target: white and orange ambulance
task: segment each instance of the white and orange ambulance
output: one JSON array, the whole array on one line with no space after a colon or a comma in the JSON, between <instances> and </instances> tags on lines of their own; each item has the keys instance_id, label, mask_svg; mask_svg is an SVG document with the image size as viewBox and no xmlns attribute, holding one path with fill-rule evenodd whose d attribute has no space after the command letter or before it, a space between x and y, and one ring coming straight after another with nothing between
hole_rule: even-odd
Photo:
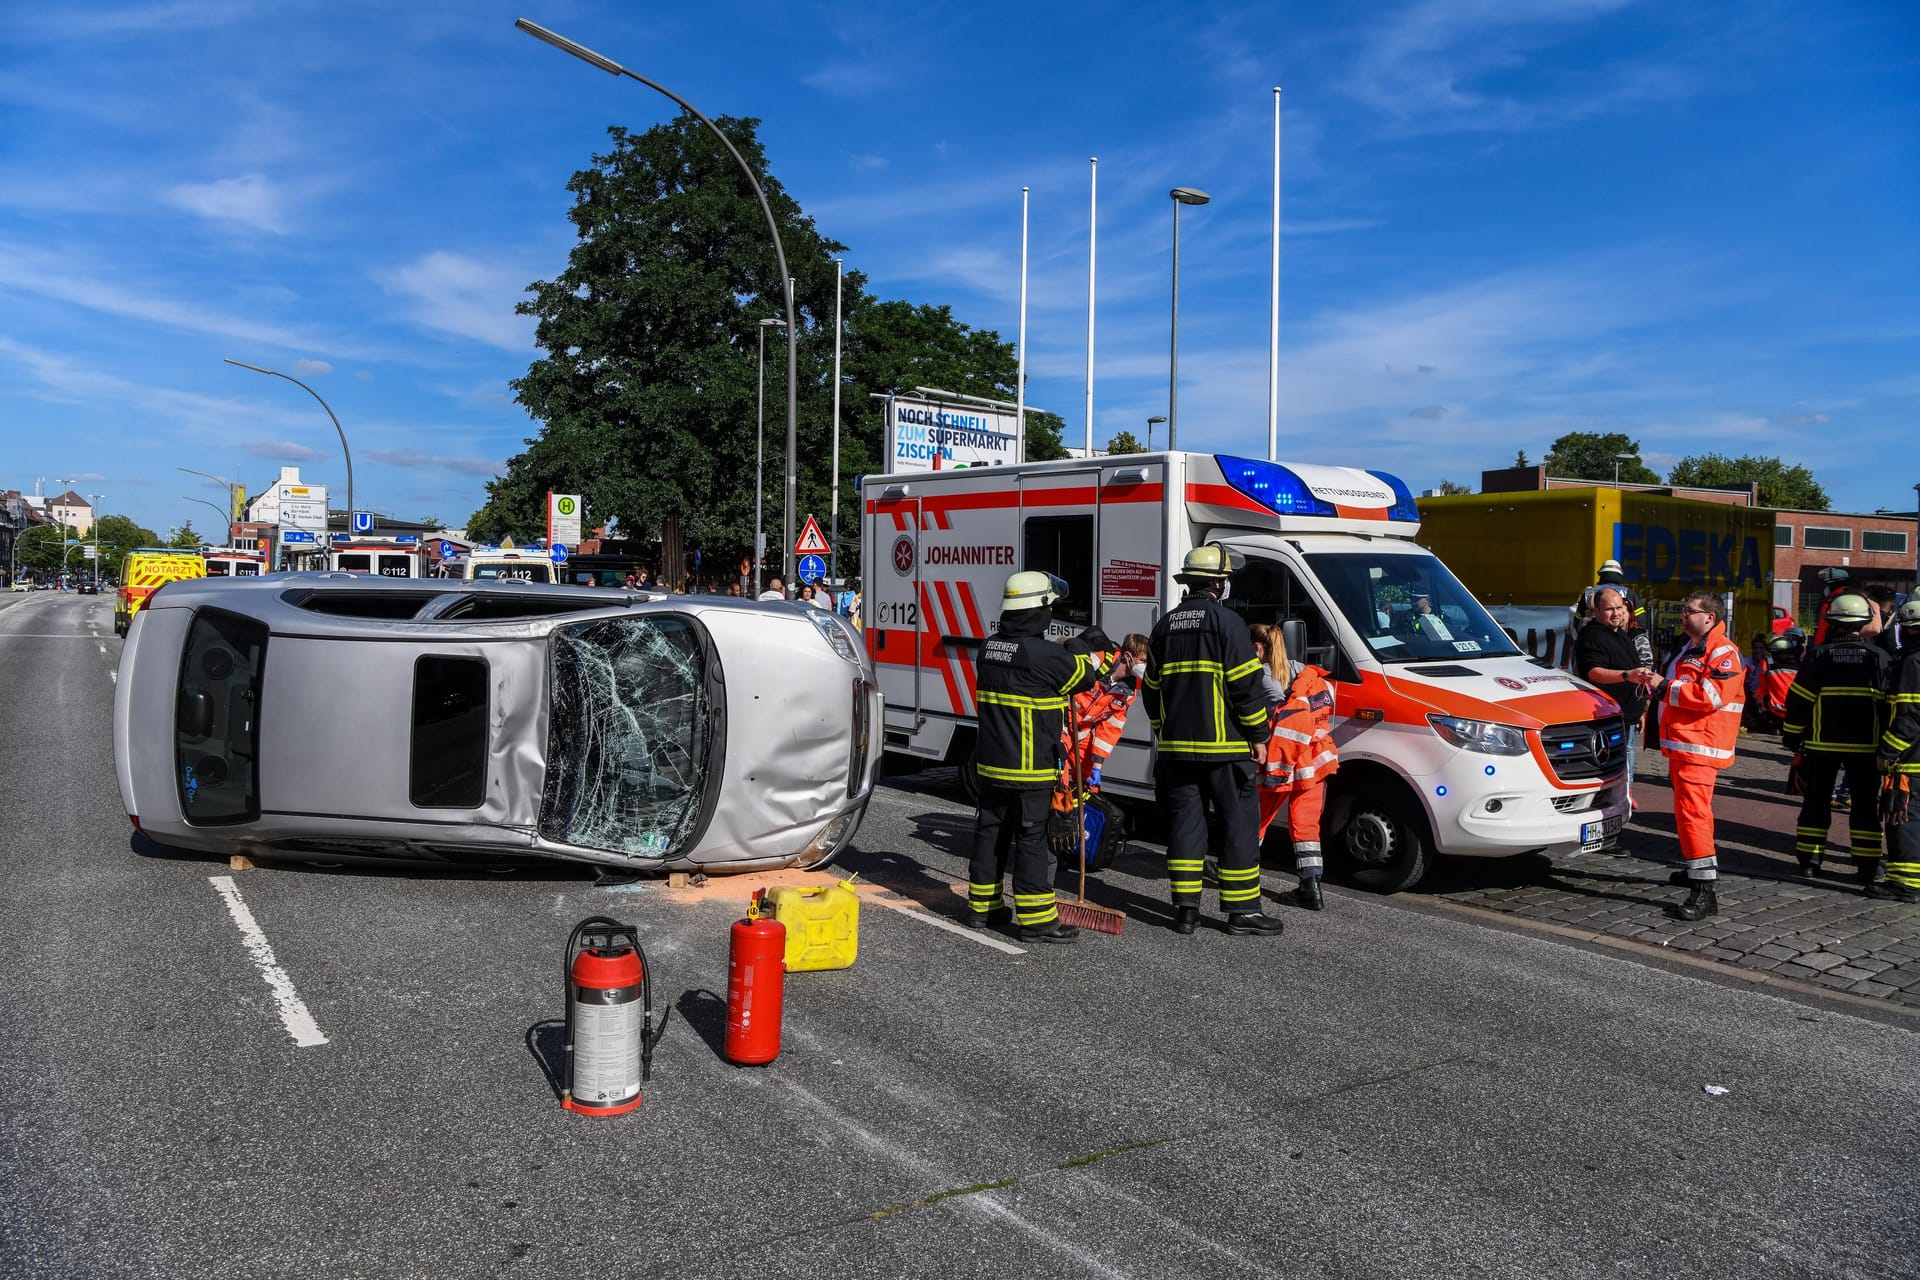
<instances>
[{"instance_id":1,"label":"white and orange ambulance","mask_svg":"<svg viewBox=\"0 0 1920 1280\"><path fill-rule=\"evenodd\" d=\"M265 554L256 550L247 550L231 547L206 548L202 553L206 577L226 577L259 576L267 571Z\"/></svg>"},{"instance_id":2,"label":"white and orange ambulance","mask_svg":"<svg viewBox=\"0 0 1920 1280\"><path fill-rule=\"evenodd\" d=\"M417 578L425 576L425 555L415 535L387 538L335 535L335 540L327 552L327 568L333 571L393 578Z\"/></svg>"},{"instance_id":3,"label":"white and orange ambulance","mask_svg":"<svg viewBox=\"0 0 1920 1280\"><path fill-rule=\"evenodd\" d=\"M996 624L1003 580L1018 570L1043 570L1066 579L1070 591L1055 607L1054 635L1063 639L1095 623L1116 642L1129 632L1146 633L1182 596L1171 576L1191 547L1214 541L1229 549L1236 567L1225 603L1248 620L1284 627L1291 653L1331 671L1341 764L1327 801L1328 846L1358 884L1390 893L1417 883L1436 854L1490 857L1608 847L1626 816L1625 739L1619 707L1591 686L1526 655L1434 554L1414 542L1420 515L1406 484L1384 472L1193 453L1158 453L872 476L862 481L865 636L885 696L884 745L889 752L957 765L969 786L976 710L975 655ZM1151 800L1153 743L1146 716L1135 716L1103 772L1103 791L1123 798Z\"/></svg>"}]
</instances>

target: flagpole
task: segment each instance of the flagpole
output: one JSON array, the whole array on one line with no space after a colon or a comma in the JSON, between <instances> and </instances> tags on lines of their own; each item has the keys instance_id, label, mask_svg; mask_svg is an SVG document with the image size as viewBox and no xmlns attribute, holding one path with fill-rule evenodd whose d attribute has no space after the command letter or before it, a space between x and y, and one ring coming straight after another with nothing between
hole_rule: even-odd
<instances>
[{"instance_id":1,"label":"flagpole","mask_svg":"<svg viewBox=\"0 0 1920 1280\"><path fill-rule=\"evenodd\" d=\"M1274 124L1273 159L1271 281L1269 370L1268 461L1277 460L1278 372L1280 300L1281 142L1281 88L1276 86L1273 90Z\"/></svg>"},{"instance_id":2,"label":"flagpole","mask_svg":"<svg viewBox=\"0 0 1920 1280\"><path fill-rule=\"evenodd\" d=\"M832 412L832 474L831 535L829 553L829 578L837 591L840 587L837 565L837 553L839 536L840 490L839 452L840 446L842 327L842 288L844 273L844 259L836 258L836 294L835 298Z\"/></svg>"},{"instance_id":3,"label":"flagpole","mask_svg":"<svg viewBox=\"0 0 1920 1280\"><path fill-rule=\"evenodd\" d=\"M1087 340L1085 400L1085 455L1091 459L1093 452L1094 351L1095 347L1095 298L1097 223L1097 157L1091 157L1090 163L1089 261L1087 301Z\"/></svg>"},{"instance_id":4,"label":"flagpole","mask_svg":"<svg viewBox=\"0 0 1920 1280\"><path fill-rule=\"evenodd\" d=\"M1028 250L1028 229L1029 187L1022 187L1021 262L1019 303L1016 404L1016 440L1015 457L1017 462L1025 462L1025 374L1027 350Z\"/></svg>"}]
</instances>

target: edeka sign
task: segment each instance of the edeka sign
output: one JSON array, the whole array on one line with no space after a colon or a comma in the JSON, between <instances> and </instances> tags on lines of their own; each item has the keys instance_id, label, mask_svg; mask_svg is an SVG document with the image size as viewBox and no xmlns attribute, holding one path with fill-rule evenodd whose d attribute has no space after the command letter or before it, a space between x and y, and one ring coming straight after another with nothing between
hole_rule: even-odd
<instances>
[{"instance_id":1,"label":"edeka sign","mask_svg":"<svg viewBox=\"0 0 1920 1280\"><path fill-rule=\"evenodd\" d=\"M1017 461L1016 416L949 404L895 398L889 402L888 439L891 471L902 472L948 469L1010 463Z\"/></svg>"},{"instance_id":2,"label":"edeka sign","mask_svg":"<svg viewBox=\"0 0 1920 1280\"><path fill-rule=\"evenodd\" d=\"M1628 582L1655 585L1673 583L1694 587L1735 591L1744 586L1764 587L1764 581L1758 537L1693 529L1672 529L1664 526L1622 522L1615 525L1615 551Z\"/></svg>"}]
</instances>

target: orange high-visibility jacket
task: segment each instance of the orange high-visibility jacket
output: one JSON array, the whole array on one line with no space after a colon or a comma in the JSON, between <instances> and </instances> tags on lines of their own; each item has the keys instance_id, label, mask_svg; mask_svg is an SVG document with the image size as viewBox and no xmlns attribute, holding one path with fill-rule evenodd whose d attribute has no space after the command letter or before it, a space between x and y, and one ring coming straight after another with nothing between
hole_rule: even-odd
<instances>
[{"instance_id":1,"label":"orange high-visibility jacket","mask_svg":"<svg viewBox=\"0 0 1920 1280\"><path fill-rule=\"evenodd\" d=\"M1083 785L1093 769L1103 764L1122 736L1130 709L1138 695L1138 687L1129 680L1117 680L1110 684L1103 681L1073 697L1070 714L1061 734L1062 755L1066 762L1062 770L1060 786L1070 790L1076 768Z\"/></svg>"},{"instance_id":2,"label":"orange high-visibility jacket","mask_svg":"<svg viewBox=\"0 0 1920 1280\"><path fill-rule=\"evenodd\" d=\"M1737 646L1728 640L1723 624L1717 623L1706 636L1688 645L1675 664L1674 674L1663 692L1659 723L1661 750L1670 757L1689 759L1723 769L1733 761L1744 705L1744 666Z\"/></svg>"},{"instance_id":3,"label":"orange high-visibility jacket","mask_svg":"<svg viewBox=\"0 0 1920 1280\"><path fill-rule=\"evenodd\" d=\"M1761 679L1760 700L1764 709L1776 719L1784 720L1787 712L1787 695L1798 673L1798 667L1789 665L1772 665Z\"/></svg>"},{"instance_id":4,"label":"orange high-visibility jacket","mask_svg":"<svg viewBox=\"0 0 1920 1280\"><path fill-rule=\"evenodd\" d=\"M1297 664L1282 703L1274 710L1267 758L1259 781L1262 786L1285 787L1323 781L1338 770L1337 749L1330 730L1335 698L1322 670L1312 665Z\"/></svg>"}]
</instances>

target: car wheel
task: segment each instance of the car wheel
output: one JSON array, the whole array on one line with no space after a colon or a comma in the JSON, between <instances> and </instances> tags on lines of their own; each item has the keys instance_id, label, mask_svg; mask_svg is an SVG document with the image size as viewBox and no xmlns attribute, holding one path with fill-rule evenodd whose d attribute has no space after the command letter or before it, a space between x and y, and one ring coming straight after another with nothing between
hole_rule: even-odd
<instances>
[{"instance_id":1,"label":"car wheel","mask_svg":"<svg viewBox=\"0 0 1920 1280\"><path fill-rule=\"evenodd\" d=\"M1359 887L1383 894L1397 893L1416 885L1424 875L1431 857L1423 825L1401 797L1374 794L1358 800L1345 823L1341 840L1349 879Z\"/></svg>"}]
</instances>

